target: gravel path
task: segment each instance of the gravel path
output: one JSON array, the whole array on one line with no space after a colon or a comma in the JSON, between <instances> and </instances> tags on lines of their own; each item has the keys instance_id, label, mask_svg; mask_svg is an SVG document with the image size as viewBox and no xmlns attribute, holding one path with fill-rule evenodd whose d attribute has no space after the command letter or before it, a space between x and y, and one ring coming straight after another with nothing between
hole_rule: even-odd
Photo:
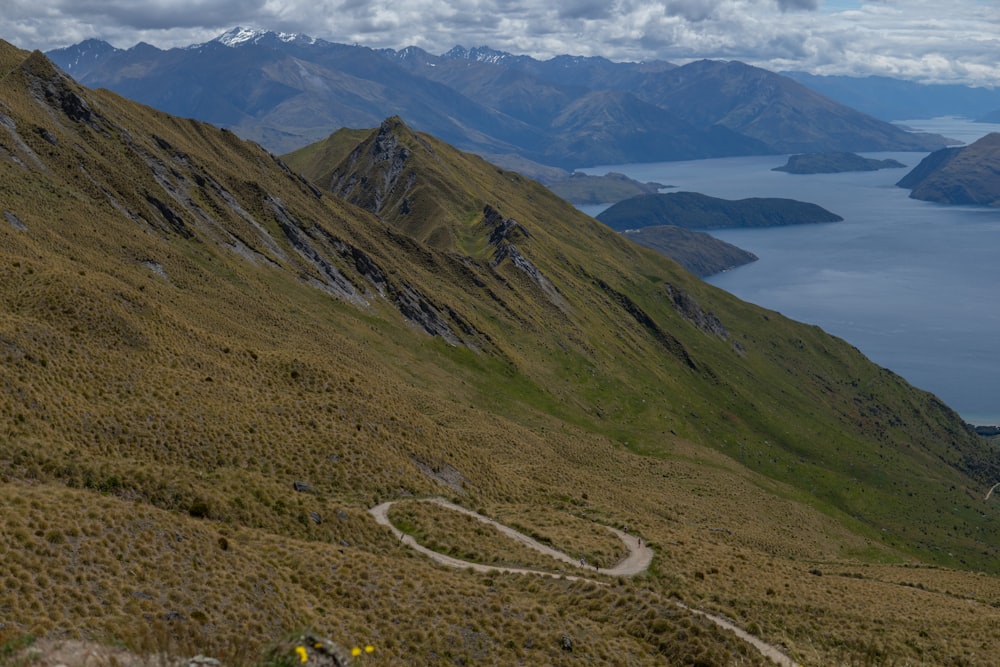
<instances>
[{"instance_id":1,"label":"gravel path","mask_svg":"<svg viewBox=\"0 0 1000 667\"><path fill-rule=\"evenodd\" d=\"M568 575L525 568L515 568L489 565L461 560L431 550L419 544L410 536L397 529L388 518L388 509L397 501L389 501L371 508L369 512L379 524L387 526L402 543L443 565L463 569L471 569L477 572L497 572L541 575L574 581L581 580L601 584L605 583L584 576ZM571 557L488 517L440 498L421 499L425 502L433 502L452 510L466 514L494 527L506 535L557 560L570 564L580 569L590 571L589 567L581 566L579 560ZM645 571L652 561L653 551L647 545L640 545L637 537L607 526L610 531L615 533L628 547L629 555L613 567L601 569L599 573L613 576L632 576ZM781 667L799 667L797 663L784 654L780 649L746 632L727 619L692 608L677 601L678 606L704 617L723 628L729 630L758 649L761 653Z\"/></svg>"}]
</instances>

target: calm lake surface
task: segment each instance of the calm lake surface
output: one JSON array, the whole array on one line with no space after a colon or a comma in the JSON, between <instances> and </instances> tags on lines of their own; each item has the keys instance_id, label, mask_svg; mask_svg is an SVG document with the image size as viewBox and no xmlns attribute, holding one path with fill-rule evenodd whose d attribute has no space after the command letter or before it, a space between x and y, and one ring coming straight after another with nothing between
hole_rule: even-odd
<instances>
[{"instance_id":1,"label":"calm lake surface","mask_svg":"<svg viewBox=\"0 0 1000 667\"><path fill-rule=\"evenodd\" d=\"M722 198L785 197L816 203L843 217L844 222L760 229L712 230L713 235L756 254L760 261L711 277L707 281L747 301L817 326L853 344L874 362L898 373L914 385L934 393L971 423L1000 425L1000 209L946 206L909 199L909 191L894 186L927 153L865 153L866 157L895 158L908 168L843 174L795 175L770 170L785 163L787 156L754 157L592 167L579 170L596 175L616 171L641 181L653 181ZM992 131L1000 131L1000 126L974 123L957 118L902 121L907 127L939 133L968 143ZM594 216L605 207L580 207Z\"/></svg>"}]
</instances>

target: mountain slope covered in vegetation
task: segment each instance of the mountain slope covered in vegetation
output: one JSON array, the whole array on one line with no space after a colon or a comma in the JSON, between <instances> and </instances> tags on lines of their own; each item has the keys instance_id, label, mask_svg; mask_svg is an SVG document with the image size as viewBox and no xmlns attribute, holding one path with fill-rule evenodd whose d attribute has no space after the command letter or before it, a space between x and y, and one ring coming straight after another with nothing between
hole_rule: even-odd
<instances>
[{"instance_id":1,"label":"mountain slope covered in vegetation","mask_svg":"<svg viewBox=\"0 0 1000 667\"><path fill-rule=\"evenodd\" d=\"M1000 206L1000 133L991 133L967 146L943 149L930 154L896 184L900 187L910 189L912 198L946 204Z\"/></svg>"},{"instance_id":2,"label":"mountain slope covered in vegetation","mask_svg":"<svg viewBox=\"0 0 1000 667\"><path fill-rule=\"evenodd\" d=\"M998 579L970 571L995 569L999 514L982 497L998 474L995 454L938 400L872 364L843 341L730 297L585 216L537 184L388 119L345 156L335 170L345 196L321 189L257 146L216 128L154 111L105 91L88 91L59 72L44 56L0 43L0 576L0 645L32 636L81 636L168 652L215 653L231 664L251 663L267 643L307 627L349 644L374 645L373 664L595 664L765 664L755 649L677 604L721 614L804 662L835 664L871 654L936 664L992 656L997 646ZM567 551L600 554L607 548L592 524L626 525L657 553L651 571L634 579L588 582L441 569L403 546L365 512L381 501L442 494ZM446 544L487 540L464 528L434 536Z\"/></svg>"}]
</instances>

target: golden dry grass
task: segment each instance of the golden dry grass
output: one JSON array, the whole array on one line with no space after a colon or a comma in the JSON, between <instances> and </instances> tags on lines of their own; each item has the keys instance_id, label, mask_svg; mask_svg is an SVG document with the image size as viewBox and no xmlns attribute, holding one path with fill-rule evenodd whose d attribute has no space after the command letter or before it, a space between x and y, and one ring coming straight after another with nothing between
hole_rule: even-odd
<instances>
[{"instance_id":1,"label":"golden dry grass","mask_svg":"<svg viewBox=\"0 0 1000 667\"><path fill-rule=\"evenodd\" d=\"M120 642L142 651L215 653L232 664L250 664L270 645L308 628L344 644L371 643L381 664L764 664L753 648L678 607L673 599L731 618L806 664L990 665L1000 647L997 576L918 562L989 563L992 507L979 505L977 482L933 457L928 441L954 457L968 443L942 410L833 340L715 294L652 256L610 237L592 259L596 233L549 200L542 189L463 158L477 187L496 184L496 199L530 225L535 243L565 293L569 315L551 305L510 269L439 255L329 196L320 198L267 155L233 136L101 94L87 97L103 116L98 128L67 120L26 92L23 52L0 49L0 112L15 120L16 133L0 130L0 210L15 213L27 232L0 219L0 647L31 636ZM440 494L589 559L613 559L621 547L601 526L626 526L656 548L652 571L608 586L441 569L394 541L365 511L377 501ZM267 203L277 197L302 225L349 239L394 277L460 311L480 348L455 346L416 330L371 286L366 306L335 299L315 286L322 273L288 243ZM653 286L668 277L721 310L748 353L703 334L656 300ZM593 288L601 275L676 333L705 371L698 375L662 349L605 291ZM511 556L511 545L482 527L448 516L449 539L487 559ZM852 459L865 474L943 470L918 484L903 474L840 491L841 473L827 468ZM182 240L146 197L151 192L178 210L195 237ZM959 557L928 551L945 542Z\"/></svg>"}]
</instances>

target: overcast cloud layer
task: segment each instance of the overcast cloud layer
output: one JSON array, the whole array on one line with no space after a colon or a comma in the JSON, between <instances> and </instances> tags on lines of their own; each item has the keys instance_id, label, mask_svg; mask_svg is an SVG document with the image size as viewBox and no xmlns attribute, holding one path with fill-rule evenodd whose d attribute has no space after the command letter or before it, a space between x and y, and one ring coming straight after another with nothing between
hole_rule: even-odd
<instances>
[{"instance_id":1,"label":"overcast cloud layer","mask_svg":"<svg viewBox=\"0 0 1000 667\"><path fill-rule=\"evenodd\" d=\"M439 55L454 46L484 46L543 59L562 54L602 56L615 60L668 60L680 64L698 58L735 59L775 70L803 70L820 74L883 75L922 81L1000 85L1000 3L995 0L705 0L474 0L73 0L1 0L0 37L22 48L48 50L95 37L127 49L141 40L163 48L206 42L236 25L305 34L335 42L399 49L412 44Z\"/></svg>"}]
</instances>

